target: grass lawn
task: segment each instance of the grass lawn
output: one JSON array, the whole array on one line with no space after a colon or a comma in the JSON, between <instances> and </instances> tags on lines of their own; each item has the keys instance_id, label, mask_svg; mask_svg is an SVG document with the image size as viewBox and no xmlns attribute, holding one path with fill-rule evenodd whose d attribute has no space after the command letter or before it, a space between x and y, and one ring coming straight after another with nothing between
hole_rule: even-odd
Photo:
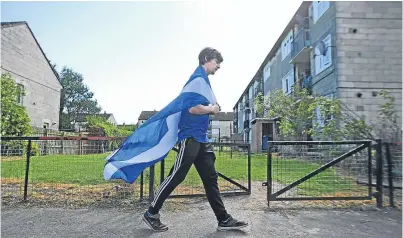
<instances>
[{"instance_id":1,"label":"grass lawn","mask_svg":"<svg viewBox=\"0 0 403 238\"><path fill-rule=\"evenodd\" d=\"M88 185L92 185L115 182L103 180L103 168L105 164L105 158L108 154L92 154L90 155L55 155L36 157L31 157L30 170L30 181L33 182L67 184ZM309 188L309 195L315 195L340 191L345 190L359 189L360 187L354 184L352 180L336 175L335 169L329 169L297 187L303 189ZM274 156L273 161L273 179L281 184L288 184L300 178L318 168L320 165L292 159L280 159ZM247 185L247 156L234 151L231 159L230 152L221 152L221 154L217 153L216 169L223 174L238 181L245 186ZM26 162L24 158L8 159L4 156L1 162L1 175L2 179L24 179ZM251 168L252 172L251 175L253 181L265 181L267 178L267 160L266 155L252 155ZM201 181L193 165L184 183L186 185L201 185ZM173 151L165 160L165 176L167 176L175 160L175 154ZM155 181L159 185L160 175L160 164L158 163L155 168ZM147 177L149 173L147 168L145 174L145 178L144 182L147 183Z\"/></svg>"}]
</instances>

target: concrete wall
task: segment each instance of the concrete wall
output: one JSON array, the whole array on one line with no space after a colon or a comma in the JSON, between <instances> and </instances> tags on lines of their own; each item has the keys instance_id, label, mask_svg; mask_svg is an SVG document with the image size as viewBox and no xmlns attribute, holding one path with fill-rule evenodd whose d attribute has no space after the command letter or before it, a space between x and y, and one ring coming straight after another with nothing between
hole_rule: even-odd
<instances>
[{"instance_id":1,"label":"concrete wall","mask_svg":"<svg viewBox=\"0 0 403 238\"><path fill-rule=\"evenodd\" d=\"M335 72L335 59L336 57L335 52L335 48L331 47L327 49L332 53L332 62L331 66L326 69L318 74L316 74L315 67L316 67L315 62L314 56L315 52L315 48L318 42L323 40L327 36L331 33L332 44L333 46L336 38L335 31L336 33L335 18L335 2L330 2L330 5L326 12L314 23L312 18L310 18L310 28L312 49L311 54L311 63L312 85L313 83L312 90L313 94L326 95L336 92L337 84L337 75ZM312 11L310 11L310 15L312 16Z\"/></svg>"},{"instance_id":2,"label":"concrete wall","mask_svg":"<svg viewBox=\"0 0 403 238\"><path fill-rule=\"evenodd\" d=\"M253 133L251 143L251 152L254 153L260 152L262 149L262 121L257 120L255 124L252 125L252 130L256 133Z\"/></svg>"},{"instance_id":3,"label":"concrete wall","mask_svg":"<svg viewBox=\"0 0 403 238\"><path fill-rule=\"evenodd\" d=\"M108 122L114 125L117 125L117 122L114 116L112 114L107 120Z\"/></svg>"},{"instance_id":4,"label":"concrete wall","mask_svg":"<svg viewBox=\"0 0 403 238\"><path fill-rule=\"evenodd\" d=\"M271 73L269 78L264 82L264 95L266 96L270 91L274 91L278 89L282 89L282 79L289 71L293 69L293 64L290 64L291 57L291 53L283 60L282 61L281 48L279 48L276 53L275 55L272 59Z\"/></svg>"},{"instance_id":5,"label":"concrete wall","mask_svg":"<svg viewBox=\"0 0 403 238\"><path fill-rule=\"evenodd\" d=\"M1 27L1 73L9 73L16 82L24 86L26 94L23 99L23 104L27 109L32 125L38 127L43 127L44 123L49 123L49 129L58 129L59 125L59 110L60 104L61 86L40 49L26 24L6 27Z\"/></svg>"},{"instance_id":6,"label":"concrete wall","mask_svg":"<svg viewBox=\"0 0 403 238\"><path fill-rule=\"evenodd\" d=\"M218 128L220 129L220 134L215 134L211 134L211 138L216 138L218 143L218 136L220 135L220 139L224 138L222 137L226 137L230 138L232 133L231 134L231 130L233 127L233 122L231 121L219 121L219 125L211 125L212 130L213 129Z\"/></svg>"},{"instance_id":7,"label":"concrete wall","mask_svg":"<svg viewBox=\"0 0 403 238\"><path fill-rule=\"evenodd\" d=\"M360 116L364 118L369 122L375 122L378 114L379 105L385 102L378 96L373 96L373 92L377 93L382 89L389 91L395 98L395 106L401 119L402 112L402 2L336 2L336 27L337 37L336 41L338 85L339 89L339 96L342 102L346 104ZM357 93L362 93L361 99L357 97Z\"/></svg>"}]
</instances>

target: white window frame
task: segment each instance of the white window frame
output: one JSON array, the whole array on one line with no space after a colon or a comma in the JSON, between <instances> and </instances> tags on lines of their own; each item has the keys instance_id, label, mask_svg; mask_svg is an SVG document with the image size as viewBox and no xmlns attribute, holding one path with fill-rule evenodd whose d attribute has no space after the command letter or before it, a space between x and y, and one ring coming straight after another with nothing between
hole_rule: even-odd
<instances>
[{"instance_id":1,"label":"white window frame","mask_svg":"<svg viewBox=\"0 0 403 238\"><path fill-rule=\"evenodd\" d=\"M294 77L294 71L292 68L282 79L282 89L285 94L288 95L292 92L292 88L293 88L295 82Z\"/></svg>"},{"instance_id":2,"label":"white window frame","mask_svg":"<svg viewBox=\"0 0 403 238\"><path fill-rule=\"evenodd\" d=\"M313 1L312 7L313 11L313 23L316 24L316 23L324 14L329 8L330 6L330 2L328 1Z\"/></svg>"},{"instance_id":3,"label":"white window frame","mask_svg":"<svg viewBox=\"0 0 403 238\"><path fill-rule=\"evenodd\" d=\"M24 100L23 92L25 89L24 85L19 83L17 83L18 88L19 86L20 92L17 96L17 102L19 105L23 105L23 100L24 102L23 98Z\"/></svg>"},{"instance_id":4,"label":"white window frame","mask_svg":"<svg viewBox=\"0 0 403 238\"><path fill-rule=\"evenodd\" d=\"M253 98L253 92L254 94L253 90L254 92L253 87L253 85L251 85L248 90L248 95L249 93L248 97L249 96L247 100L249 101L250 100Z\"/></svg>"},{"instance_id":5,"label":"white window frame","mask_svg":"<svg viewBox=\"0 0 403 238\"><path fill-rule=\"evenodd\" d=\"M291 52L293 40L293 31L291 30L282 42L281 45L282 62L284 60Z\"/></svg>"},{"instance_id":6,"label":"white window frame","mask_svg":"<svg viewBox=\"0 0 403 238\"><path fill-rule=\"evenodd\" d=\"M322 72L326 69L330 67L332 64L332 59L331 42L331 34L328 34L323 40L324 43L326 48L326 56L320 55L319 48L319 46L316 46L315 49L315 74L317 75Z\"/></svg>"},{"instance_id":7,"label":"white window frame","mask_svg":"<svg viewBox=\"0 0 403 238\"><path fill-rule=\"evenodd\" d=\"M211 134L214 135L219 135L220 130L218 128L214 128L211 130Z\"/></svg>"},{"instance_id":8,"label":"white window frame","mask_svg":"<svg viewBox=\"0 0 403 238\"><path fill-rule=\"evenodd\" d=\"M269 61L264 68L263 74L264 78L264 81L265 83L270 76L271 72L271 61Z\"/></svg>"}]
</instances>

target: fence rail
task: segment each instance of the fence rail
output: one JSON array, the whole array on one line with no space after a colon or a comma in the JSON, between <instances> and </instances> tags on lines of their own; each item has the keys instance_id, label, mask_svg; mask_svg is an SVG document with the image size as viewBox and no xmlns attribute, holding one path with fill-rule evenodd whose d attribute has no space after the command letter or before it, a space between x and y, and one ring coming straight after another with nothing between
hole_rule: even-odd
<instances>
[{"instance_id":1,"label":"fence rail","mask_svg":"<svg viewBox=\"0 0 403 238\"><path fill-rule=\"evenodd\" d=\"M331 141L309 142L270 142L270 149L267 154L251 154L250 145L245 143L213 143L216 160L219 188L223 195L239 195L251 193L251 181L266 181L266 168L272 168L267 174L271 179L270 185L272 190L268 197L278 200L343 199L343 196L352 199L366 199L377 198L378 206L382 206L383 196L388 197L390 206L401 205L402 161L402 150L401 143L382 143L380 140L368 147L368 141L345 141L336 143ZM33 137L1 137L1 187L3 203L23 201L87 204L126 204L141 200L150 200L170 171L175 161L176 153L173 149L164 160L145 170L133 184L128 184L120 180L104 181L103 176L103 168L105 164L105 158L123 142L126 138L88 137L67 136L61 137ZM204 196L204 186L193 166L184 182L172 193L171 197ZM49 150L50 146L61 142L64 148ZM78 148L68 150L69 144Z\"/></svg>"},{"instance_id":2,"label":"fence rail","mask_svg":"<svg viewBox=\"0 0 403 238\"><path fill-rule=\"evenodd\" d=\"M389 206L394 206L395 197L401 197L401 187L394 186L394 182L401 184L402 179L401 172L402 155L401 150L401 144L384 143L379 139L374 144L370 141L273 141L269 143L267 170L268 178L264 185L268 187L267 192L267 198L269 206L271 201L310 200L368 200L375 196L378 208L383 206L384 187L388 189ZM372 187L375 187L375 192L372 192ZM398 196L394 193L398 189Z\"/></svg>"},{"instance_id":3,"label":"fence rail","mask_svg":"<svg viewBox=\"0 0 403 238\"><path fill-rule=\"evenodd\" d=\"M1 143L1 165L2 199L3 203L9 203L23 201L69 204L126 204L141 200L148 200L153 198L155 192L169 172L170 167L174 164L176 152L172 150L165 160L145 170L137 181L130 185L120 180L104 181L103 176L103 168L105 164L105 158L123 142L125 138L89 137L82 137L68 136L66 137L3 137ZM217 170L221 171L219 181L219 187L224 194L238 195L239 194L250 194L250 150L248 144L213 143L217 158L216 165ZM184 182L174 191L171 197L196 196L204 196L203 185L196 171L193 167ZM65 150L57 150L52 153L43 145L57 142L70 143L79 143L80 149L67 154Z\"/></svg>"}]
</instances>

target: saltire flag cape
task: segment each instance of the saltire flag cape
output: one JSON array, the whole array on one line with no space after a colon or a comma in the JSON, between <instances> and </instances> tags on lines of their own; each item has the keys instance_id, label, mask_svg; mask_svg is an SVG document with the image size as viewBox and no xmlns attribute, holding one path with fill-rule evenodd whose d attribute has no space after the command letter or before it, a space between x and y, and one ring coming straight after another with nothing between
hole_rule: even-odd
<instances>
[{"instance_id":1,"label":"saltire flag cape","mask_svg":"<svg viewBox=\"0 0 403 238\"><path fill-rule=\"evenodd\" d=\"M177 142L178 138L178 126L180 122L182 111L187 110L192 107L201 104L215 104L216 100L206 73L200 65L191 76L179 95L170 103L160 111L153 116L133 132L119 148L113 152L106 158L107 162L104 168L104 180L117 179L121 179L128 183L133 183L144 169L164 159Z\"/></svg>"}]
</instances>

